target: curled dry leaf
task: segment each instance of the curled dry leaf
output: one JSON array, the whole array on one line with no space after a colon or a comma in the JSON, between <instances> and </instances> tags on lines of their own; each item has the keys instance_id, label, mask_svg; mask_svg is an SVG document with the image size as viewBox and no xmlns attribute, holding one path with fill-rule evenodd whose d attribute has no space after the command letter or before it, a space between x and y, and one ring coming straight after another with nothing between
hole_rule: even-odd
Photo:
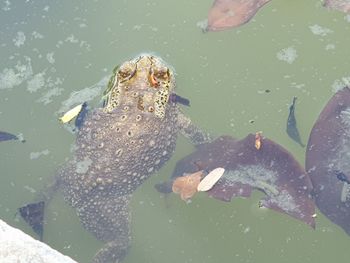
<instances>
[{"instance_id":1,"label":"curled dry leaf","mask_svg":"<svg viewBox=\"0 0 350 263\"><path fill-rule=\"evenodd\" d=\"M172 187L172 191L179 194L182 200L186 201L192 197L197 191L198 184L199 184L201 179L203 176L203 170L197 172L178 177L174 180Z\"/></svg>"}]
</instances>

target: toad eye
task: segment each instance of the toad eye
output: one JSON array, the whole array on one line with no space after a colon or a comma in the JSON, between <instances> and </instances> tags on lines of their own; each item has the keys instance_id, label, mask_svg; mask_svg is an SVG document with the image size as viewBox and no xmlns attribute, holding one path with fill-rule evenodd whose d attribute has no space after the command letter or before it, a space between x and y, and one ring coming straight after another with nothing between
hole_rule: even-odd
<instances>
[{"instance_id":1,"label":"toad eye","mask_svg":"<svg viewBox=\"0 0 350 263\"><path fill-rule=\"evenodd\" d=\"M120 83L124 82L131 79L135 74L137 69L137 67L136 63L129 61L120 66L119 70L118 71L118 78L120 81Z\"/></svg>"},{"instance_id":2,"label":"toad eye","mask_svg":"<svg viewBox=\"0 0 350 263\"><path fill-rule=\"evenodd\" d=\"M169 74L170 76L169 69L166 67L154 67L153 70L154 77L159 80L165 80L169 79Z\"/></svg>"},{"instance_id":3,"label":"toad eye","mask_svg":"<svg viewBox=\"0 0 350 263\"><path fill-rule=\"evenodd\" d=\"M151 67L149 73L149 81L151 86L154 87L159 87L160 83L163 83L169 80L170 74L169 70L167 67L161 66L153 66L155 67Z\"/></svg>"}]
</instances>

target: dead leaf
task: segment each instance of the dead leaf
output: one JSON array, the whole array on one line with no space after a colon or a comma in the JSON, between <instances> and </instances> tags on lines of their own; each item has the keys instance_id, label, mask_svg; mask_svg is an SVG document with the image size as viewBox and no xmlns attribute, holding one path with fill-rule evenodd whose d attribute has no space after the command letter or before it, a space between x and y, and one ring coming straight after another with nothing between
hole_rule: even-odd
<instances>
[{"instance_id":1,"label":"dead leaf","mask_svg":"<svg viewBox=\"0 0 350 263\"><path fill-rule=\"evenodd\" d=\"M181 199L185 201L186 201L192 197L197 191L198 184L199 184L201 179L203 176L203 170L191 174L187 175L186 175L176 178L174 182L173 183L172 189L174 193L176 193L180 194Z\"/></svg>"},{"instance_id":2,"label":"dead leaf","mask_svg":"<svg viewBox=\"0 0 350 263\"><path fill-rule=\"evenodd\" d=\"M220 168L220 167L213 170L201 181L197 187L197 190L200 191L207 191L211 189L217 182L222 176L224 174L225 170L224 168Z\"/></svg>"},{"instance_id":3,"label":"dead leaf","mask_svg":"<svg viewBox=\"0 0 350 263\"><path fill-rule=\"evenodd\" d=\"M224 30L228 28L237 27L248 22L256 13L263 5L271 0L215 0L215 1L209 12L208 17L208 22L207 31L219 31Z\"/></svg>"}]
</instances>

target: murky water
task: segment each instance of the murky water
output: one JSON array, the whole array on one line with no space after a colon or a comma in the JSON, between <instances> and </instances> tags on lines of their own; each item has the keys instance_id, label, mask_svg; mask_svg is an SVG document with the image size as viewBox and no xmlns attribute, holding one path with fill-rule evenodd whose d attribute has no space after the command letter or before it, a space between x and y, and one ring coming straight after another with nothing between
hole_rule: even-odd
<instances>
[{"instance_id":1,"label":"murky water","mask_svg":"<svg viewBox=\"0 0 350 263\"><path fill-rule=\"evenodd\" d=\"M115 65L142 52L152 52L163 57L177 72L178 93L191 100L191 107L184 110L198 125L218 135L227 134L240 138L250 132L263 131L264 135L283 145L303 164L305 150L289 139L285 131L288 108L294 95L298 97L296 115L302 140L306 143L312 126L322 108L338 87L350 81L349 63L350 18L341 13L323 8L319 0L275 0L265 6L250 23L239 28L220 32L203 34L197 23L204 20L212 0L198 1L39 1L6 1L0 0L0 130L23 134L27 142L1 142L0 147L0 218L28 233L33 233L24 223L15 218L16 208L33 199L64 161L71 156L70 149L75 137L57 121L59 114L78 102L72 92L82 91L80 99L97 101L109 74ZM168 164L136 191L132 204L133 220L133 244L124 262L330 262L336 258L340 262L346 262L350 257L350 237L318 212L316 231L288 216L271 211L260 211L256 205L263 194L255 193L251 199L237 199L228 204L209 198L204 194L197 194L190 204L183 203L178 196L172 195L166 198L155 191L152 185L169 177L177 160L191 152L192 147L184 138L179 138L175 154ZM74 211L65 204L61 196L57 194L47 210L44 240L53 247L81 262L87 262L102 245L81 227Z\"/></svg>"}]
</instances>

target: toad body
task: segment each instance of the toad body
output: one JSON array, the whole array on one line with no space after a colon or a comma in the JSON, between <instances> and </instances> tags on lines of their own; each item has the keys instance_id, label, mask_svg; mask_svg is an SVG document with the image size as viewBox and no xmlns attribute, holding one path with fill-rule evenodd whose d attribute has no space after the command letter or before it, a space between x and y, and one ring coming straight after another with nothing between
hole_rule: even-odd
<instances>
[{"instance_id":1,"label":"toad body","mask_svg":"<svg viewBox=\"0 0 350 263\"><path fill-rule=\"evenodd\" d=\"M170 99L175 90L175 83L174 72L158 57L145 54L124 63L115 69L103 97L105 106L96 109L89 113L78 134L75 147L74 158L57 173L54 189L59 189L63 194L65 201L75 208L83 226L105 244L95 255L93 262L103 263L121 261L126 254L130 243L130 219L129 202L133 192L139 186L165 163L171 156L175 148L177 136L179 131L195 144L208 143L209 137L199 129L186 117L182 114L176 101Z\"/></svg>"}]
</instances>

